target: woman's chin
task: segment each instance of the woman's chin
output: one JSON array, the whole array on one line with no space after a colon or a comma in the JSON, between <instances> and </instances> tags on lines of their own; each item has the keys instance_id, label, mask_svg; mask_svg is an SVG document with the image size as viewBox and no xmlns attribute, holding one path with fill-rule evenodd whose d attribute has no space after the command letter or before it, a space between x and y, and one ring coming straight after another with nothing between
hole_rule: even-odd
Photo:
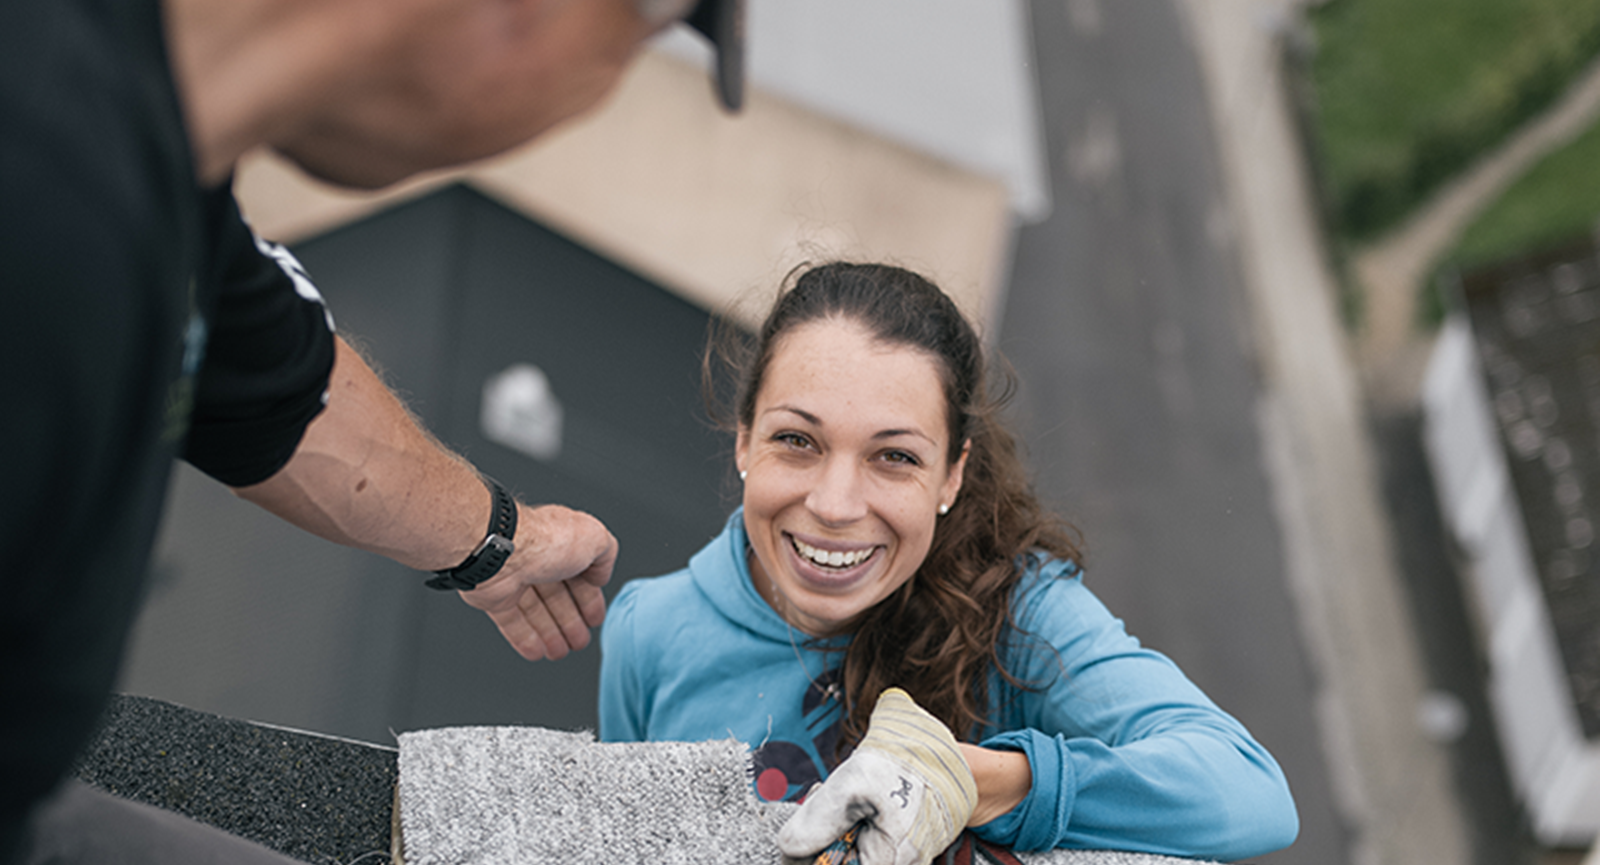
<instances>
[{"instance_id":1,"label":"woman's chin","mask_svg":"<svg viewBox=\"0 0 1600 865\"><path fill-rule=\"evenodd\" d=\"M791 574L795 587L787 599L791 622L813 636L836 634L841 627L854 620L863 612L881 599L870 591L875 582L870 570L845 582L830 580L821 582L811 579L800 579Z\"/></svg>"}]
</instances>

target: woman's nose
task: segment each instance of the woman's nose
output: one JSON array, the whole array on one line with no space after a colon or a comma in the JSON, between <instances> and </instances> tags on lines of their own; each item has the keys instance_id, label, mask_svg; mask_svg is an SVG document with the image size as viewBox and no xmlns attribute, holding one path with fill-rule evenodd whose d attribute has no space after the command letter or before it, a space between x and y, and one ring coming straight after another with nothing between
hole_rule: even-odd
<instances>
[{"instance_id":1,"label":"woman's nose","mask_svg":"<svg viewBox=\"0 0 1600 865\"><path fill-rule=\"evenodd\" d=\"M847 524L865 516L867 512L863 481L859 468L852 459L828 459L817 477L817 483L808 494L807 506L820 521L829 525Z\"/></svg>"}]
</instances>

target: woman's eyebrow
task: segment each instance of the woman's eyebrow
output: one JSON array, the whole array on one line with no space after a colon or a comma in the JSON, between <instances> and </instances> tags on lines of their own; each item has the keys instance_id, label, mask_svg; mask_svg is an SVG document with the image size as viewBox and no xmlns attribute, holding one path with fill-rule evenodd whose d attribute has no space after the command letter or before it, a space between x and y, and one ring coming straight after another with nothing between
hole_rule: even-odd
<instances>
[{"instance_id":1,"label":"woman's eyebrow","mask_svg":"<svg viewBox=\"0 0 1600 865\"><path fill-rule=\"evenodd\" d=\"M916 429L887 429L874 434L872 438L876 440L892 438L904 436L909 436L923 439L928 441L934 443L932 438L926 434Z\"/></svg>"},{"instance_id":2,"label":"woman's eyebrow","mask_svg":"<svg viewBox=\"0 0 1600 865\"><path fill-rule=\"evenodd\" d=\"M807 422L815 426L825 426L821 419L806 411L792 406L784 405L771 406L762 415L770 414L776 412L787 412L797 415Z\"/></svg>"}]
</instances>

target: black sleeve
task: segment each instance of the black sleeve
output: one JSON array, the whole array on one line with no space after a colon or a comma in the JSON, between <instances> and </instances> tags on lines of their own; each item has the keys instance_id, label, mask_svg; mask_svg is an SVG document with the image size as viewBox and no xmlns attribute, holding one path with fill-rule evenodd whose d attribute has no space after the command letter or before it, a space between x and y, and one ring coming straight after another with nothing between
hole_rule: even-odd
<instances>
[{"instance_id":1,"label":"black sleeve","mask_svg":"<svg viewBox=\"0 0 1600 865\"><path fill-rule=\"evenodd\" d=\"M285 248L259 240L244 222L230 193L225 189L213 194L210 206L214 236L214 277L218 284L216 307L209 314L205 358L197 379L195 405L183 458L218 480L234 487L262 482L281 468L295 452L307 426L325 405L334 356L333 325L319 294L297 261Z\"/></svg>"}]
</instances>

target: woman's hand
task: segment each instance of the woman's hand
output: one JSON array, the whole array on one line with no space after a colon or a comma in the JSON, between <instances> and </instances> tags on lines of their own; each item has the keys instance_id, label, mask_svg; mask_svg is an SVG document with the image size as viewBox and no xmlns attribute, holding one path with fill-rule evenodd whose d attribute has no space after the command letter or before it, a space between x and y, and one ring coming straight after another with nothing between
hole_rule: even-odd
<instances>
[{"instance_id":1,"label":"woman's hand","mask_svg":"<svg viewBox=\"0 0 1600 865\"><path fill-rule=\"evenodd\" d=\"M1025 799L1032 787L1032 772L1026 753L1015 751L991 750L963 743L958 746L973 774L977 790L977 804L966 826L971 827L982 825L1011 811Z\"/></svg>"},{"instance_id":2,"label":"woman's hand","mask_svg":"<svg viewBox=\"0 0 1600 865\"><path fill-rule=\"evenodd\" d=\"M778 844L785 856L800 858L814 856L860 822L857 844L861 865L925 865L951 844L967 825L978 796L973 777L953 736L942 723L917 705L905 691L892 687L881 694L871 716L867 733L852 755L809 795L779 833Z\"/></svg>"}]
</instances>

